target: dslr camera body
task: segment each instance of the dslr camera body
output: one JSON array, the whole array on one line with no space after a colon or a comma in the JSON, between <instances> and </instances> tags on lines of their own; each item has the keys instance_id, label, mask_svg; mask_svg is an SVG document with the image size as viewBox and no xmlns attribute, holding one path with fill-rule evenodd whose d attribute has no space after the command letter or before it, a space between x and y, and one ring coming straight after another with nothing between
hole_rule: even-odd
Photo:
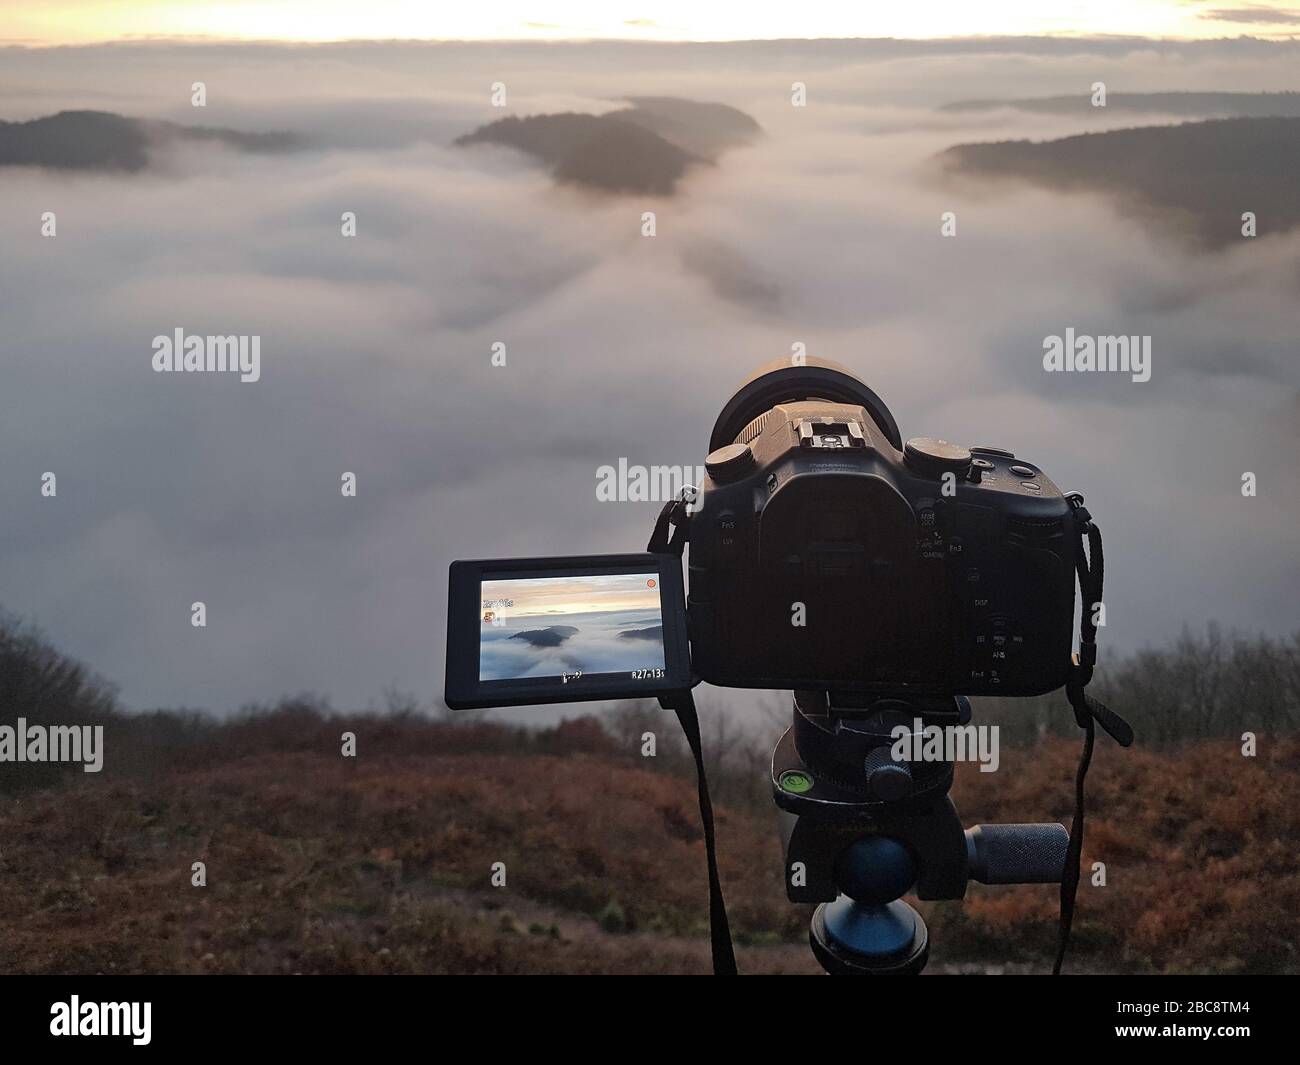
<instances>
[{"instance_id":1,"label":"dslr camera body","mask_svg":"<svg viewBox=\"0 0 1300 1065\"><path fill-rule=\"evenodd\" d=\"M1074 506L1039 467L997 447L962 447L928 437L902 441L892 414L870 388L834 363L809 358L804 365L774 364L755 372L723 409L713 430L704 479L691 516L687 612L693 672L712 684L730 687L928 695L1035 695L1058 689L1068 680L1073 636L1075 570L1081 539Z\"/></svg>"}]
</instances>

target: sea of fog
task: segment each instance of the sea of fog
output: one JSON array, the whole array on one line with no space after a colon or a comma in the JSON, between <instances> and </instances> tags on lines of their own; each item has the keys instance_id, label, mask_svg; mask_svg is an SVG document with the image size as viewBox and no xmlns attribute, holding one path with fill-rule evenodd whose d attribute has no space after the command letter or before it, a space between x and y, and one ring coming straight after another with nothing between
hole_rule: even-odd
<instances>
[{"instance_id":1,"label":"sea of fog","mask_svg":"<svg viewBox=\"0 0 1300 1065\"><path fill-rule=\"evenodd\" d=\"M661 618L644 610L623 610L504 618L501 625L484 624L481 631L479 677L483 681L535 677L554 677L562 675L629 672L638 669L661 669L665 666Z\"/></svg>"},{"instance_id":2,"label":"sea of fog","mask_svg":"<svg viewBox=\"0 0 1300 1065\"><path fill-rule=\"evenodd\" d=\"M448 564L454 559L637 551L648 541L659 503L600 501L596 490L602 465L699 466L718 411L753 368L798 350L843 362L888 402L904 434L1005 447L1042 466L1064 490L1082 490L1107 539L1105 657L1176 639L1184 624L1280 633L1297 626L1298 233L1270 236L1219 253L1188 252L1137 224L1101 196L937 181L929 161L956 143L1055 136L1144 122L1142 116L943 111L949 100L1085 92L1099 79L1114 91L1297 89L1297 44L1064 41L800 42L700 47L135 44L0 55L0 117L14 121L81 107L238 130L296 130L312 139L311 150L269 157L196 146L137 174L47 174L27 168L0 169L0 367L1 608L41 626L55 644L116 684L127 708L191 706L220 714L309 690L346 709L382 708L385 687L436 705L442 696ZM598 196L554 185L545 169L506 149L456 149L455 136L505 115L610 110L627 93L722 101L755 117L766 136L689 174L674 197ZM1043 338L1067 329L1152 336L1152 379L1042 372ZM261 380L151 372L152 338L175 331L260 336ZM606 629L543 655L520 640L490 639L501 666L556 669L581 648L589 663L619 645ZM712 692L703 700L751 707L756 694ZM503 711L514 718L548 719L572 709ZM208 106L190 107L191 83L202 79ZM508 108L492 108L490 87L507 84ZM1258 495L1242 498L1242 471L1258 476ZM791 106L792 82L807 85L807 107ZM656 236L642 237L643 212L656 212ZM44 213L57 215L57 237L42 237ZM940 235L944 212L956 215L956 236ZM42 494L45 473L57 474L57 496ZM190 624L201 600L207 626Z\"/></svg>"}]
</instances>

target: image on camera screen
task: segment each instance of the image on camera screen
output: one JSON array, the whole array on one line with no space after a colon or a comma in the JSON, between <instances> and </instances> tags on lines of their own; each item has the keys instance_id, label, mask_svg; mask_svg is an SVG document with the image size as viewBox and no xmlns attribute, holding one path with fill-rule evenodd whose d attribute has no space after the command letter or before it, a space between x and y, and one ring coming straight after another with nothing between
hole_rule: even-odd
<instances>
[{"instance_id":1,"label":"image on camera screen","mask_svg":"<svg viewBox=\"0 0 1300 1065\"><path fill-rule=\"evenodd\" d=\"M657 572L584 576L556 576L482 581L479 681L556 677L563 683L578 683L583 676L624 673L635 679L662 679L665 669L662 608Z\"/></svg>"}]
</instances>

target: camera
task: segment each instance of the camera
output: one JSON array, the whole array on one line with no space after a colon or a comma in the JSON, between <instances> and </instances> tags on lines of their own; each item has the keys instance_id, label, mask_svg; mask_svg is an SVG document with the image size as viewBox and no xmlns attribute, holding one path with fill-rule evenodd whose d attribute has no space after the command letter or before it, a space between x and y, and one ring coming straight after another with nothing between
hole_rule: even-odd
<instances>
[{"instance_id":1,"label":"camera","mask_svg":"<svg viewBox=\"0 0 1300 1065\"><path fill-rule=\"evenodd\" d=\"M920 972L930 952L925 922L901 897L911 886L924 899L960 899L972 880L988 884L1061 883L1062 917L1055 971L1059 971L1068 941L1082 845L1083 781L1091 756L1094 720L1124 747L1134 738L1124 720L1084 692L1097 657L1092 607L1101 601L1104 562L1100 534L1079 494L1064 495L1038 466L998 447L964 447L931 437L903 440L888 408L860 379L833 362L808 359L761 368L730 398L713 427L702 485L688 487L662 510L646 552L632 555L456 561L449 575L446 700L452 709L652 696L677 713L695 760L710 887L710 922L715 972L736 972L717 864L700 726L690 689L697 683L793 691L792 725L775 744L770 770L773 799L782 814L789 900L819 903L810 925L809 946L827 972L880 974ZM1076 780L1074 831L1055 823L981 825L965 831L949 795L955 756L919 757L895 752L893 740L931 728L965 729L971 717L970 695L1034 696L1063 687L1086 739ZM1084 595L1077 655L1072 655L1076 574ZM681 558L689 542L688 585L683 588Z\"/></svg>"},{"instance_id":2,"label":"camera","mask_svg":"<svg viewBox=\"0 0 1300 1065\"><path fill-rule=\"evenodd\" d=\"M1038 466L998 447L962 447L934 438L902 439L892 414L876 394L851 372L826 360L809 358L797 365L779 361L752 374L724 407L712 431L703 485L693 487L677 521L690 545L687 589L683 592L680 553L457 561L450 572L446 701L453 708L651 696L688 688L701 679L719 686L832 692L842 707L876 692L907 696L1034 695L1061 688L1071 669L1075 575L1082 526L1073 504Z\"/></svg>"},{"instance_id":3,"label":"camera","mask_svg":"<svg viewBox=\"0 0 1300 1065\"><path fill-rule=\"evenodd\" d=\"M1065 684L1073 635L1074 578L1079 539L1072 504L1039 467L1001 448L959 446L933 438L902 439L890 411L858 377L827 361L808 359L805 365L778 364L760 370L741 386L715 423L690 533L688 617L693 667L704 681L729 687L957 695L1035 695Z\"/></svg>"}]
</instances>

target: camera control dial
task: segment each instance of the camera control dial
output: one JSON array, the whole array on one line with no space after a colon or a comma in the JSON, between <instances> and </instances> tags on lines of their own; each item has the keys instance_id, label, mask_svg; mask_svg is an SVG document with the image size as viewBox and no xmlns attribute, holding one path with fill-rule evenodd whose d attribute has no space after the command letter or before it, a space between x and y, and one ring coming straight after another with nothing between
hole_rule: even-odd
<instances>
[{"instance_id":1,"label":"camera control dial","mask_svg":"<svg viewBox=\"0 0 1300 1065\"><path fill-rule=\"evenodd\" d=\"M705 462L706 471L715 482L721 484L739 479L749 474L756 466L756 459L747 444L733 443L714 450L708 455Z\"/></svg>"},{"instance_id":2,"label":"camera control dial","mask_svg":"<svg viewBox=\"0 0 1300 1065\"><path fill-rule=\"evenodd\" d=\"M964 477L972 463L972 455L968 449L937 438L917 437L907 440L904 450L905 463L913 471L923 476L937 478L948 471Z\"/></svg>"}]
</instances>

